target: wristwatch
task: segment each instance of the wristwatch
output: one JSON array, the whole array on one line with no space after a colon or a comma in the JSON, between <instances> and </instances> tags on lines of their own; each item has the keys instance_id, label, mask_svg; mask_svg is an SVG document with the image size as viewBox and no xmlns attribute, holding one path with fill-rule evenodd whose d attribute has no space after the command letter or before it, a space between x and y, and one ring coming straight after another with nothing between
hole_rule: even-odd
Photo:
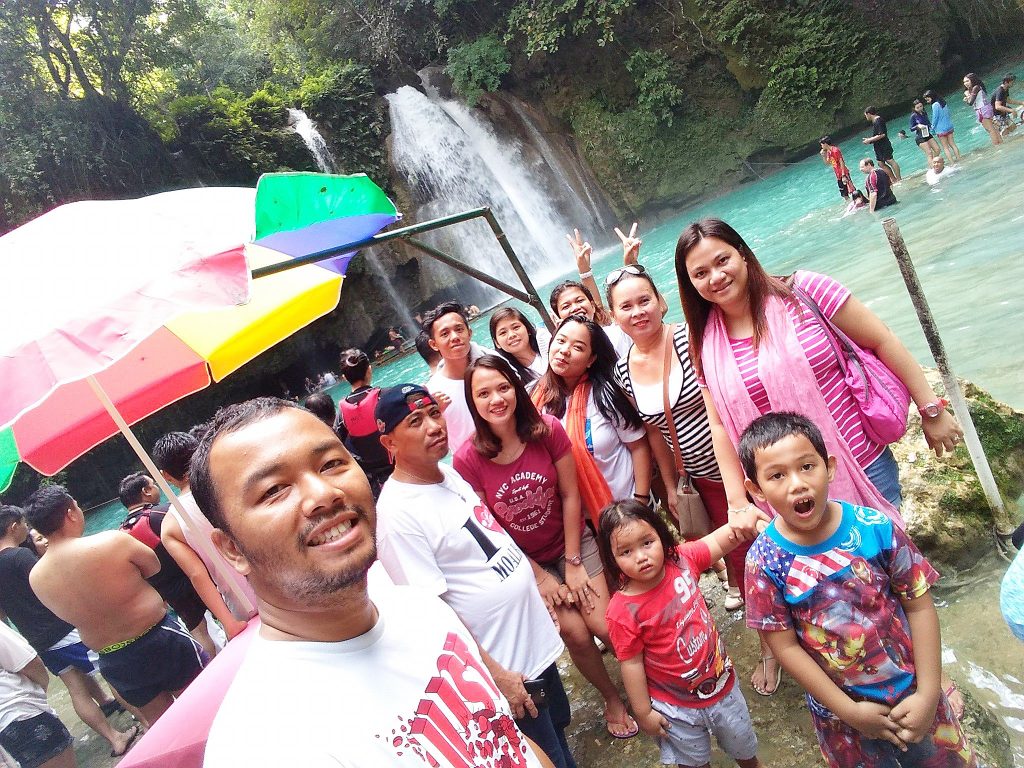
<instances>
[{"instance_id":1,"label":"wristwatch","mask_svg":"<svg viewBox=\"0 0 1024 768\"><path fill-rule=\"evenodd\" d=\"M919 408L919 412L923 417L934 418L944 411L949 404L949 401L941 397L937 400L929 403Z\"/></svg>"},{"instance_id":2,"label":"wristwatch","mask_svg":"<svg viewBox=\"0 0 1024 768\"><path fill-rule=\"evenodd\" d=\"M582 565L582 557L579 555L572 556L566 556L566 562L571 565L576 566Z\"/></svg>"}]
</instances>

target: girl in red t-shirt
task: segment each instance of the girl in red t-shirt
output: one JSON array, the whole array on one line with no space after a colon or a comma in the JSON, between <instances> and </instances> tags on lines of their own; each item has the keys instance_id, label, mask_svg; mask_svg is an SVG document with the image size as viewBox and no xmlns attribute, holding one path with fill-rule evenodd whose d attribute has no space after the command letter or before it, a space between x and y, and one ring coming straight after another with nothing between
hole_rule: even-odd
<instances>
[{"instance_id":1,"label":"girl in red t-shirt","mask_svg":"<svg viewBox=\"0 0 1024 768\"><path fill-rule=\"evenodd\" d=\"M709 725L719 744L743 768L759 768L756 739L745 700L735 682L733 667L698 586L699 575L714 561L757 535L757 523L769 517L752 506L731 516L730 521L702 539L679 545L662 517L634 499L612 503L601 514L597 539L608 577L621 587L610 600L606 620L630 704L642 731L658 738L662 763L684 766L708 765L710 758Z\"/></svg>"}]
</instances>

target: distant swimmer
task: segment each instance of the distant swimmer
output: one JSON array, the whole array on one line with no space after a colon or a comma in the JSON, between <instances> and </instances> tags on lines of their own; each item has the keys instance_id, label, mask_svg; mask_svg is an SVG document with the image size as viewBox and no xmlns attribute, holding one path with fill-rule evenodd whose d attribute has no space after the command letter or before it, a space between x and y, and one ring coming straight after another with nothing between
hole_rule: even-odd
<instances>
[{"instance_id":1,"label":"distant swimmer","mask_svg":"<svg viewBox=\"0 0 1024 768\"><path fill-rule=\"evenodd\" d=\"M950 167L946 167L944 159L940 156L935 156L931 162L931 167L926 173L925 180L930 185L935 185L942 179L959 171L959 168Z\"/></svg>"}]
</instances>

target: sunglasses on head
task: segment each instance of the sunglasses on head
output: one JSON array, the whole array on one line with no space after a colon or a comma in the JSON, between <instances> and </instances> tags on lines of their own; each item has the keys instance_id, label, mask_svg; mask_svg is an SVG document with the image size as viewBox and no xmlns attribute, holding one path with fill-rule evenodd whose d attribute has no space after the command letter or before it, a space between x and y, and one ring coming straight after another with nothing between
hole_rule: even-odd
<instances>
[{"instance_id":1,"label":"sunglasses on head","mask_svg":"<svg viewBox=\"0 0 1024 768\"><path fill-rule=\"evenodd\" d=\"M605 281L606 287L614 285L622 279L626 274L636 276L646 274L646 269L640 264L632 264L614 270L608 274Z\"/></svg>"}]
</instances>

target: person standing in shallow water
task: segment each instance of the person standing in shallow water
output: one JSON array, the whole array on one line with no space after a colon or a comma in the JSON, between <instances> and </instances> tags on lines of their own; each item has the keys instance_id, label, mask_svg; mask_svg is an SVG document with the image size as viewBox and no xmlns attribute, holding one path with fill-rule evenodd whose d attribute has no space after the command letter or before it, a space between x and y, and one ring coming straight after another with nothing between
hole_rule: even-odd
<instances>
[{"instance_id":1,"label":"person standing in shallow water","mask_svg":"<svg viewBox=\"0 0 1024 768\"><path fill-rule=\"evenodd\" d=\"M889 175L891 183L898 183L901 179L900 167L894 158L894 152L891 142L888 137L886 121L880 116L876 107L868 105L864 112L865 119L872 125L872 136L863 139L862 143L872 145L880 169L885 171Z\"/></svg>"},{"instance_id":2,"label":"person standing in shallow water","mask_svg":"<svg viewBox=\"0 0 1024 768\"><path fill-rule=\"evenodd\" d=\"M944 99L932 90L926 90L923 96L924 101L932 106L931 122L933 130L946 155L948 162L955 163L960 162L960 153L954 139L954 126L950 115L950 111Z\"/></svg>"}]
</instances>

